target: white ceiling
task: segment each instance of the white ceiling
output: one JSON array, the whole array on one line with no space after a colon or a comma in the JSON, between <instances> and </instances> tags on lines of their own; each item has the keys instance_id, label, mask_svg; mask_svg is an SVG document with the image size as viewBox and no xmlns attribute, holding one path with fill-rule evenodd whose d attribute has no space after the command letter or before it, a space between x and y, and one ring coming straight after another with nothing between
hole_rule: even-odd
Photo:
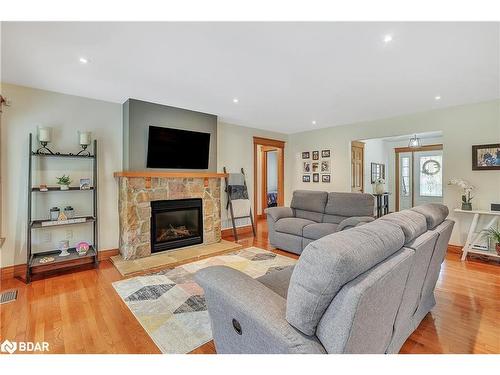
<instances>
[{"instance_id":1,"label":"white ceiling","mask_svg":"<svg viewBox=\"0 0 500 375\"><path fill-rule=\"evenodd\" d=\"M121 103L130 97L215 114L224 121L288 133L381 118L492 99L500 97L499 70L500 29L498 23L174 23L51 22L40 23L2 22L2 80L6 82ZM393 41L385 45L383 39L386 34L393 35ZM79 62L81 56L91 61L84 66ZM439 101L434 99L437 94L443 98ZM235 96L240 100L237 104L233 103Z\"/></svg>"}]
</instances>

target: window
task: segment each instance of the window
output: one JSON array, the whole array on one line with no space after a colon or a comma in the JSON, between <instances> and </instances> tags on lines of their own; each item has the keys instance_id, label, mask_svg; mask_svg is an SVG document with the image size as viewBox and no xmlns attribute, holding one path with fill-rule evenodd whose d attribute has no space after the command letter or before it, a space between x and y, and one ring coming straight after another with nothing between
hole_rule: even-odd
<instances>
[{"instance_id":1,"label":"window","mask_svg":"<svg viewBox=\"0 0 500 375\"><path fill-rule=\"evenodd\" d=\"M442 197L442 155L434 155L432 156L424 156L420 157L419 165L420 167L419 174L420 180L420 184L419 186L420 190L419 195L422 197Z\"/></svg>"},{"instance_id":2,"label":"window","mask_svg":"<svg viewBox=\"0 0 500 375\"><path fill-rule=\"evenodd\" d=\"M410 156L406 157L401 157L401 191L400 195L403 196L408 197L410 194Z\"/></svg>"}]
</instances>

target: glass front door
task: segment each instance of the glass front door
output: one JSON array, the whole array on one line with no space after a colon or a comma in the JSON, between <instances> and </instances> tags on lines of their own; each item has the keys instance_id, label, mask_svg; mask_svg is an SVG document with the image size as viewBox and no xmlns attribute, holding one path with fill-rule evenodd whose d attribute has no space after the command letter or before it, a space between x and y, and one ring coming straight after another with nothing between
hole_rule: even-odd
<instances>
[{"instance_id":1,"label":"glass front door","mask_svg":"<svg viewBox=\"0 0 500 375\"><path fill-rule=\"evenodd\" d=\"M442 203L443 199L443 156L442 149L437 150L418 150L414 151L398 152L396 156L398 163L397 171L398 175L397 181L398 185L397 201L397 209L402 210L427 203Z\"/></svg>"}]
</instances>

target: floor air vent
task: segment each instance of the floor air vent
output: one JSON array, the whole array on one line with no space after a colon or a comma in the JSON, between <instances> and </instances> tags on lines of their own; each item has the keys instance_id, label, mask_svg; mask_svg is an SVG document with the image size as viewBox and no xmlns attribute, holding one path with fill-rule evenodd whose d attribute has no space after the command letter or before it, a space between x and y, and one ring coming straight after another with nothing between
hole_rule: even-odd
<instances>
[{"instance_id":1,"label":"floor air vent","mask_svg":"<svg viewBox=\"0 0 500 375\"><path fill-rule=\"evenodd\" d=\"M9 290L11 291L6 291L1 293L0 296L0 304L2 304L14 301L17 299L18 290Z\"/></svg>"}]
</instances>

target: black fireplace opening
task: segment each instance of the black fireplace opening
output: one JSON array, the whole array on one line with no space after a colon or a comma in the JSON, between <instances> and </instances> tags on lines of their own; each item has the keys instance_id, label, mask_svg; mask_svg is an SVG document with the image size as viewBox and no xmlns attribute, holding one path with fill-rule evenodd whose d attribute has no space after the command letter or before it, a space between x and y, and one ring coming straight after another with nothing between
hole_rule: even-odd
<instances>
[{"instance_id":1,"label":"black fireplace opening","mask_svg":"<svg viewBox=\"0 0 500 375\"><path fill-rule=\"evenodd\" d=\"M151 253L162 251L203 243L203 228L202 199L196 198L194 199L164 200L151 202L152 213L151 220Z\"/></svg>"}]
</instances>

